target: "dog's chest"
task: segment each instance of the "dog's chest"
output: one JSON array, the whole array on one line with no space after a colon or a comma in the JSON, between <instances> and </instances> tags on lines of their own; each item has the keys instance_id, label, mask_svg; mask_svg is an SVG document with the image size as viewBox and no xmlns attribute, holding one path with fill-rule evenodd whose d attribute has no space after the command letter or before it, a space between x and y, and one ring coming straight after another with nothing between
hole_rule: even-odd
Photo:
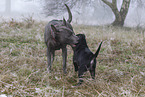
<instances>
[{"instance_id":1,"label":"dog's chest","mask_svg":"<svg viewBox=\"0 0 145 97\"><path fill-rule=\"evenodd\" d=\"M60 44L61 43L57 43L52 47L51 48L55 50L59 50L65 46Z\"/></svg>"}]
</instances>

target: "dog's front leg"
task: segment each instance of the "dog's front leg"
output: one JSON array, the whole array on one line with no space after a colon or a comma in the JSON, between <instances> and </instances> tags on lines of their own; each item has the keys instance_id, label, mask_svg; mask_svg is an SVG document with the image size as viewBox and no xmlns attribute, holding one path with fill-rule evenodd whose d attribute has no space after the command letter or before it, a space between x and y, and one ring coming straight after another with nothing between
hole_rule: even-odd
<instances>
[{"instance_id":1,"label":"dog's front leg","mask_svg":"<svg viewBox=\"0 0 145 97\"><path fill-rule=\"evenodd\" d=\"M65 46L63 49L62 47L62 51L63 63L63 71L65 75L67 73L66 68L67 55L67 48Z\"/></svg>"},{"instance_id":2,"label":"dog's front leg","mask_svg":"<svg viewBox=\"0 0 145 97\"><path fill-rule=\"evenodd\" d=\"M83 75L87 70L87 68L83 65L82 64L79 68L78 73L79 80L78 85L81 85L83 81Z\"/></svg>"},{"instance_id":3,"label":"dog's front leg","mask_svg":"<svg viewBox=\"0 0 145 97\"><path fill-rule=\"evenodd\" d=\"M51 63L52 65L51 58L51 52L49 48L47 46L47 59L48 65L47 69L50 74L51 71Z\"/></svg>"},{"instance_id":4,"label":"dog's front leg","mask_svg":"<svg viewBox=\"0 0 145 97\"><path fill-rule=\"evenodd\" d=\"M79 71L78 70L78 66L77 63L73 61L74 66L75 68L75 72Z\"/></svg>"}]
</instances>

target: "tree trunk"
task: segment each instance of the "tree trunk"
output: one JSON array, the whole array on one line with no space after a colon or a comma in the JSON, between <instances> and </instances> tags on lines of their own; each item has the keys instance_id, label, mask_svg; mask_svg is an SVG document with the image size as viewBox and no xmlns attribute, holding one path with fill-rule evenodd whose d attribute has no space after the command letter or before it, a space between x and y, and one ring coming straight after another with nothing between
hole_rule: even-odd
<instances>
[{"instance_id":1,"label":"tree trunk","mask_svg":"<svg viewBox=\"0 0 145 97\"><path fill-rule=\"evenodd\" d=\"M124 20L122 20L122 18L120 14L119 15L115 15L115 19L113 23L111 24L114 26L123 26L124 24Z\"/></svg>"},{"instance_id":2,"label":"tree trunk","mask_svg":"<svg viewBox=\"0 0 145 97\"><path fill-rule=\"evenodd\" d=\"M6 5L5 11L6 13L10 13L11 11L11 0L6 0L5 6Z\"/></svg>"},{"instance_id":3,"label":"tree trunk","mask_svg":"<svg viewBox=\"0 0 145 97\"><path fill-rule=\"evenodd\" d=\"M112 0L112 2L110 2L106 0L102 0L105 4L109 6L113 12L115 16L115 19L113 23L111 24L114 26L123 26L124 24L124 22L126 18L129 8L130 2L132 0L123 0L123 3L122 3L120 11L118 10L117 5L117 0Z\"/></svg>"}]
</instances>

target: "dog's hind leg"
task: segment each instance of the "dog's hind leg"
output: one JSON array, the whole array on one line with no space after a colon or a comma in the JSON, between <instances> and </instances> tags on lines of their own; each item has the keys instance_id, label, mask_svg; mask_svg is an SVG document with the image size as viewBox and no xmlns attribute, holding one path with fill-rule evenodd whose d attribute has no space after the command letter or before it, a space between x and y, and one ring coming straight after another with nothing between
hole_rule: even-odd
<instances>
[{"instance_id":1,"label":"dog's hind leg","mask_svg":"<svg viewBox=\"0 0 145 97\"><path fill-rule=\"evenodd\" d=\"M62 50L63 64L63 71L65 75L67 73L66 68L67 55L67 48L65 47L63 47Z\"/></svg>"},{"instance_id":2,"label":"dog's hind leg","mask_svg":"<svg viewBox=\"0 0 145 97\"><path fill-rule=\"evenodd\" d=\"M48 72L51 72L51 63L52 65L51 58L51 53L49 48L47 48L47 57L48 67L47 68Z\"/></svg>"},{"instance_id":3,"label":"dog's hind leg","mask_svg":"<svg viewBox=\"0 0 145 97\"><path fill-rule=\"evenodd\" d=\"M89 70L91 75L92 79L95 79L95 67L93 70Z\"/></svg>"},{"instance_id":4,"label":"dog's hind leg","mask_svg":"<svg viewBox=\"0 0 145 97\"><path fill-rule=\"evenodd\" d=\"M55 51L52 51L51 56L51 63L53 63L55 55Z\"/></svg>"}]
</instances>

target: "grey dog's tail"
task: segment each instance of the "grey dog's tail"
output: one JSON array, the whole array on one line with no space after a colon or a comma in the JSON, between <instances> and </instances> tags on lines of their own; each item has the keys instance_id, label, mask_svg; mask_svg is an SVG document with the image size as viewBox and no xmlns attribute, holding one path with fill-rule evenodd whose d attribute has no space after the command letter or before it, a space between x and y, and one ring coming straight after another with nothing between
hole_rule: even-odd
<instances>
[{"instance_id":1,"label":"grey dog's tail","mask_svg":"<svg viewBox=\"0 0 145 97\"><path fill-rule=\"evenodd\" d=\"M104 41L102 41L99 46L95 54L94 55L95 59L97 57L101 48L101 46L103 42Z\"/></svg>"},{"instance_id":2,"label":"grey dog's tail","mask_svg":"<svg viewBox=\"0 0 145 97\"><path fill-rule=\"evenodd\" d=\"M66 6L69 16L69 20L68 18L67 22L71 23L72 19L72 14L68 6L67 5L67 4L64 5Z\"/></svg>"}]
</instances>

